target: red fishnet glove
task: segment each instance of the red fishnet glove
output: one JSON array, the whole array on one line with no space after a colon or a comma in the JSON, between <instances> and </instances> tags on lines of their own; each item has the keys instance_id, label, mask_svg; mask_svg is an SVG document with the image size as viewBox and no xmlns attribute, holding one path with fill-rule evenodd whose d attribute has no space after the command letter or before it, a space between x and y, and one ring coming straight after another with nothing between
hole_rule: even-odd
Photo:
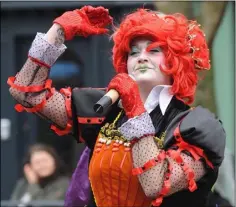
<instances>
[{"instance_id":1,"label":"red fishnet glove","mask_svg":"<svg viewBox=\"0 0 236 207\"><path fill-rule=\"evenodd\" d=\"M66 40L70 40L76 35L81 35L85 37L96 34L102 34L108 32L108 30L104 28L113 21L112 17L109 15L109 11L103 7L100 6L95 8L91 6L85 6L80 9L81 10L78 9L71 11L66 12L61 16L55 19L53 22L59 24L64 30L65 34L65 38Z\"/></svg>"},{"instance_id":2,"label":"red fishnet glove","mask_svg":"<svg viewBox=\"0 0 236 207\"><path fill-rule=\"evenodd\" d=\"M113 89L115 89L119 94L122 101L122 104L126 114L129 117L127 118L132 118L140 115L146 111L143 103L140 96L138 86L137 84L128 74L124 73L120 73L114 77L109 84L108 89L108 90Z\"/></svg>"}]
</instances>

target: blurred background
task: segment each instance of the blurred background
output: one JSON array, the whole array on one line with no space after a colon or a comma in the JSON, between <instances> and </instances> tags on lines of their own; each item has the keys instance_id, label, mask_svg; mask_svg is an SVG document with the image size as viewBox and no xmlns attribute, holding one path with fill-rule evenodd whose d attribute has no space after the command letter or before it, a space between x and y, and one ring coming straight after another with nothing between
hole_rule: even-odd
<instances>
[{"instance_id":1,"label":"blurred background","mask_svg":"<svg viewBox=\"0 0 236 207\"><path fill-rule=\"evenodd\" d=\"M234 90L235 66L235 2L195 2L191 1L177 2L121 2L117 1L111 2L50 2L46 1L36 2L1 2L1 200L8 200L18 179L23 176L23 158L30 145L40 142L54 147L60 157L66 164L67 171L71 174L85 145L77 144L73 137L67 136L58 137L50 129L50 124L31 114L25 113L19 113L14 110L15 102L8 92L7 78L14 75L20 70L27 58L27 53L37 32L46 33L51 26L54 19L68 10L72 10L89 4L95 6L101 5L109 9L117 25L124 15L141 7L159 10L167 14L178 12L185 14L188 18L197 20L205 32L211 53L211 62L212 66L209 72L201 74L205 81L200 81L194 106L201 104L214 112L222 121L227 134L227 157L230 161L226 163L221 174L222 178L215 187L221 189L219 193L233 205L234 175L234 162L230 162L234 157L235 124L234 120L235 108ZM111 58L111 49L113 44L108 35L92 36L88 38L78 37L71 41L66 42L67 50L58 60L51 70L50 77L57 89L67 86L78 87L106 87L114 73ZM233 170L232 179L225 175L229 170Z\"/></svg>"}]
</instances>

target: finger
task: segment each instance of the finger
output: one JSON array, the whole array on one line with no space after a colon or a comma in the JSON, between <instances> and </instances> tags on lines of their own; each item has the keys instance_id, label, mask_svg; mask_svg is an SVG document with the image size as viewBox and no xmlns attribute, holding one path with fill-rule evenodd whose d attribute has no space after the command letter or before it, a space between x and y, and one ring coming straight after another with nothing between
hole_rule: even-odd
<instances>
[{"instance_id":1,"label":"finger","mask_svg":"<svg viewBox=\"0 0 236 207\"><path fill-rule=\"evenodd\" d=\"M98 28L96 32L96 34L104 34L109 32L109 30L104 28Z\"/></svg>"},{"instance_id":2,"label":"finger","mask_svg":"<svg viewBox=\"0 0 236 207\"><path fill-rule=\"evenodd\" d=\"M108 12L108 9L103 8L105 7L99 6L94 9L97 11L106 11L107 10Z\"/></svg>"},{"instance_id":3,"label":"finger","mask_svg":"<svg viewBox=\"0 0 236 207\"><path fill-rule=\"evenodd\" d=\"M29 171L31 169L29 164L25 164L24 166L24 170L27 171Z\"/></svg>"},{"instance_id":4,"label":"finger","mask_svg":"<svg viewBox=\"0 0 236 207\"><path fill-rule=\"evenodd\" d=\"M87 26L86 28L86 32L90 34L103 34L108 32L110 30L103 28L92 26Z\"/></svg>"},{"instance_id":5,"label":"finger","mask_svg":"<svg viewBox=\"0 0 236 207\"><path fill-rule=\"evenodd\" d=\"M101 7L93 7L89 5L90 6L86 6L81 9L82 10L86 12L86 13L90 15L91 14L95 14L101 12L103 9L104 11L104 8L100 6Z\"/></svg>"},{"instance_id":6,"label":"finger","mask_svg":"<svg viewBox=\"0 0 236 207\"><path fill-rule=\"evenodd\" d=\"M113 21L113 17L111 16L107 13L108 14L105 14L101 15L102 19L103 17L105 21L110 23L111 22Z\"/></svg>"},{"instance_id":7,"label":"finger","mask_svg":"<svg viewBox=\"0 0 236 207\"><path fill-rule=\"evenodd\" d=\"M109 14L109 11L107 9L103 9L103 10L98 11L98 15L103 16L107 16L108 18Z\"/></svg>"},{"instance_id":8,"label":"finger","mask_svg":"<svg viewBox=\"0 0 236 207\"><path fill-rule=\"evenodd\" d=\"M96 11L96 8L89 5L87 8L87 11L88 13Z\"/></svg>"},{"instance_id":9,"label":"finger","mask_svg":"<svg viewBox=\"0 0 236 207\"><path fill-rule=\"evenodd\" d=\"M101 17L98 19L97 17L97 23L95 23L98 27L102 28L107 26L113 22L113 18L109 16L105 16L107 17Z\"/></svg>"},{"instance_id":10,"label":"finger","mask_svg":"<svg viewBox=\"0 0 236 207\"><path fill-rule=\"evenodd\" d=\"M84 6L80 9L79 10L84 12L87 13L89 9L90 5L86 6Z\"/></svg>"},{"instance_id":11,"label":"finger","mask_svg":"<svg viewBox=\"0 0 236 207\"><path fill-rule=\"evenodd\" d=\"M33 172L30 166L24 166L24 173L27 177L28 176L32 175L32 171Z\"/></svg>"},{"instance_id":12,"label":"finger","mask_svg":"<svg viewBox=\"0 0 236 207\"><path fill-rule=\"evenodd\" d=\"M95 8L94 9L89 11L89 15L94 16L103 15L104 14L108 14L109 12L109 10L104 8L105 7L100 7L102 6Z\"/></svg>"},{"instance_id":13,"label":"finger","mask_svg":"<svg viewBox=\"0 0 236 207\"><path fill-rule=\"evenodd\" d=\"M109 16L105 19L105 23L106 25L105 26L113 22L113 18L110 16Z\"/></svg>"},{"instance_id":14,"label":"finger","mask_svg":"<svg viewBox=\"0 0 236 207\"><path fill-rule=\"evenodd\" d=\"M101 22L105 21L106 23L106 24L111 22L113 19L109 14L109 13L107 9L103 9L101 10L97 10L90 13L87 13L88 18L89 16L90 21L95 22Z\"/></svg>"}]
</instances>

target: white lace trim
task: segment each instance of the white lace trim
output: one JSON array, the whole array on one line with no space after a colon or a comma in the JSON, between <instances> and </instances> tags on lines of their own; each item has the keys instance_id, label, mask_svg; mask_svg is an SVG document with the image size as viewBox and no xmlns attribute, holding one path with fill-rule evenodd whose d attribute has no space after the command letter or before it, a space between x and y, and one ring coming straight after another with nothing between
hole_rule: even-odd
<instances>
[{"instance_id":1,"label":"white lace trim","mask_svg":"<svg viewBox=\"0 0 236 207\"><path fill-rule=\"evenodd\" d=\"M155 133L155 129L152 122L151 118L147 112L144 112L144 113L140 115L130 119L119 127L118 129L123 135L126 139L130 141L135 138L139 138L147 134L153 134Z\"/></svg>"},{"instance_id":2,"label":"white lace trim","mask_svg":"<svg viewBox=\"0 0 236 207\"><path fill-rule=\"evenodd\" d=\"M67 47L63 44L59 47L56 46L51 44L46 40L45 35L44 33L37 33L37 34L33 42L29 51L29 56L34 58L50 66L52 66L58 58L65 50Z\"/></svg>"}]
</instances>

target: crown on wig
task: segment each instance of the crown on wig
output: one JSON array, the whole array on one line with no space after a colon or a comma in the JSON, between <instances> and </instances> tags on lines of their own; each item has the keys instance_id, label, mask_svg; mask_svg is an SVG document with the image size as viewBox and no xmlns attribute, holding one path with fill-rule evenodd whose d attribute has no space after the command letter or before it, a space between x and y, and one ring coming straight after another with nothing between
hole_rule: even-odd
<instances>
[{"instance_id":1,"label":"crown on wig","mask_svg":"<svg viewBox=\"0 0 236 207\"><path fill-rule=\"evenodd\" d=\"M209 51L204 34L200 28L196 21L189 21L184 15L177 13L172 15L168 15L154 11L143 9L139 9L136 11L127 15L121 23L119 28L116 29L113 35L114 44L113 51L113 64L117 73L127 73L127 60L130 49L130 44L133 39L137 37L146 37L152 40L153 43L147 48L148 50L157 46L161 47L166 59L166 68L161 70L165 73L172 76L173 80L172 89L173 94L180 100L187 99L186 103L190 103L193 101L193 97L195 93L196 87L198 81L197 74L199 70L209 70L210 68Z\"/></svg>"},{"instance_id":2,"label":"crown on wig","mask_svg":"<svg viewBox=\"0 0 236 207\"><path fill-rule=\"evenodd\" d=\"M191 50L193 61L194 59L196 69L210 70L209 50L207 44L206 45L205 34L198 28L202 25L199 24L198 25L196 21L189 21L190 23L188 27L188 33L187 33L189 40L189 44L192 51Z\"/></svg>"}]
</instances>

